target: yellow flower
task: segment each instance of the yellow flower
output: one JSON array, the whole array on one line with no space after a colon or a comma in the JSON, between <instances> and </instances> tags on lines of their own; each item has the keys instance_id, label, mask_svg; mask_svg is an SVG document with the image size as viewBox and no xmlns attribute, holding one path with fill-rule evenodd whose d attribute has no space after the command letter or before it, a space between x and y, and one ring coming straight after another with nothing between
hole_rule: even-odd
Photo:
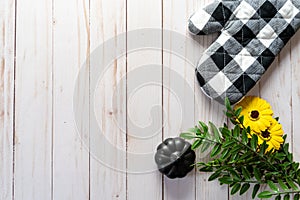
<instances>
[{"instance_id":1,"label":"yellow flower","mask_svg":"<svg viewBox=\"0 0 300 200\"><path fill-rule=\"evenodd\" d=\"M267 152L274 148L274 150L279 150L280 148L280 143L281 145L284 141L283 137L282 137L284 133L282 127L282 125L278 123L274 118L271 123L271 126L266 129L266 130L259 133L255 132L252 132L258 136L258 143L259 145L263 143L265 140L268 145L269 145L265 152Z\"/></svg>"},{"instance_id":2,"label":"yellow flower","mask_svg":"<svg viewBox=\"0 0 300 200\"><path fill-rule=\"evenodd\" d=\"M246 127L250 126L251 130L257 132L265 131L271 124L273 112L269 103L266 101L258 97L251 96L247 96L240 102L235 106L235 109L239 108L237 107L242 107L242 111L241 113L244 117L244 121L243 123L245 127Z\"/></svg>"}]
</instances>

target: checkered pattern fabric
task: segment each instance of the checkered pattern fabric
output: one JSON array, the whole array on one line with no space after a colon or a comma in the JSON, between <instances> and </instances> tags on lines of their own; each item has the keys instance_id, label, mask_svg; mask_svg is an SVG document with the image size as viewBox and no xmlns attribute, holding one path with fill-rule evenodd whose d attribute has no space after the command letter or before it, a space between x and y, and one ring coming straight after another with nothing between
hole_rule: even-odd
<instances>
[{"instance_id":1,"label":"checkered pattern fabric","mask_svg":"<svg viewBox=\"0 0 300 200\"><path fill-rule=\"evenodd\" d=\"M271 64L276 56L284 46L300 27L300 0L225 0L223 1L217 1L196 12L190 17L188 26L191 33L198 35L209 34L215 32L221 32L219 38L205 51L203 56L197 66L196 75L202 89L207 95L223 104L225 97L228 97L232 104L238 102L258 81Z\"/></svg>"}]
</instances>

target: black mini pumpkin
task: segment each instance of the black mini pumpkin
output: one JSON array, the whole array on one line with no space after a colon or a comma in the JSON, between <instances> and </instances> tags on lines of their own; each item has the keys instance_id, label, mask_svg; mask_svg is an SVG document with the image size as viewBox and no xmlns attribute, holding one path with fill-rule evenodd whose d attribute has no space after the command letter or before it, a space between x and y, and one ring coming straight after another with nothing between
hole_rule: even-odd
<instances>
[{"instance_id":1,"label":"black mini pumpkin","mask_svg":"<svg viewBox=\"0 0 300 200\"><path fill-rule=\"evenodd\" d=\"M165 140L157 147L157 151L155 155L155 161L157 165L160 172L164 174L168 177L172 179L175 178L181 178L187 175L187 173L191 171L194 167L193 165L195 161L195 153L191 148L191 144L183 139L179 137L175 137L177 138L169 138Z\"/></svg>"}]
</instances>

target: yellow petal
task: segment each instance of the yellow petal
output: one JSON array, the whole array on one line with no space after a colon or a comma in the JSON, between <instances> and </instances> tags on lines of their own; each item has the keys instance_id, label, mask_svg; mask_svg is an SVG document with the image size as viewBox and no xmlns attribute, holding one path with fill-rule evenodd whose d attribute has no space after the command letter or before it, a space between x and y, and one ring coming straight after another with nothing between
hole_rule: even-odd
<instances>
[{"instance_id":1,"label":"yellow petal","mask_svg":"<svg viewBox=\"0 0 300 200\"><path fill-rule=\"evenodd\" d=\"M269 116L273 115L273 111L269 109L264 109L266 110L262 110L259 112L263 115L271 115Z\"/></svg>"},{"instance_id":2,"label":"yellow petal","mask_svg":"<svg viewBox=\"0 0 300 200\"><path fill-rule=\"evenodd\" d=\"M274 136L273 135L271 140L277 141L279 143L283 143L284 141L282 137Z\"/></svg>"}]
</instances>

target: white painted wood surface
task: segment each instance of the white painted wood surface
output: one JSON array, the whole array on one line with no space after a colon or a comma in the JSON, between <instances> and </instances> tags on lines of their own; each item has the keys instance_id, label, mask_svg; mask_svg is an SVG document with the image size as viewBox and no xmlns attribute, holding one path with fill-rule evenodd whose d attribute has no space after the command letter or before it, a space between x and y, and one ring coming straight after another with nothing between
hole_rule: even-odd
<instances>
[{"instance_id":1,"label":"white painted wood surface","mask_svg":"<svg viewBox=\"0 0 300 200\"><path fill-rule=\"evenodd\" d=\"M162 175L156 170L154 170L154 162L149 159L147 159L156 148L158 142L162 140L162 129L161 127L163 118L162 105L162 88L161 84L162 78L162 31L154 31L154 36L149 38L141 32L134 33L133 30L147 28L154 30L158 30L162 28L162 1L158 0L141 1L139 0L127 0L127 50L135 50L127 53L127 133L127 170L129 170L127 174L127 199L142 199L146 198L153 199L161 199L163 195L162 184ZM135 48L136 44L141 47L156 44L157 49L141 49ZM141 73L145 75L137 76L136 73ZM150 67L152 70L148 70Z\"/></svg>"},{"instance_id":2,"label":"white painted wood surface","mask_svg":"<svg viewBox=\"0 0 300 200\"><path fill-rule=\"evenodd\" d=\"M0 159L2 162L0 166L0 187L2 192L0 194L0 199L11 199L13 195L13 173L14 163L13 161L14 157L13 153L14 139L14 64L15 42L15 0L11 0L9 1L1 1L0 4L0 28L1 32L0 37L0 104Z\"/></svg>"},{"instance_id":3,"label":"white painted wood surface","mask_svg":"<svg viewBox=\"0 0 300 200\"><path fill-rule=\"evenodd\" d=\"M52 105L53 107L52 97L52 1L42 0L34 3L30 0L16 2L16 23L15 28L16 32L15 67L15 76L14 129L14 169L13 167L14 176L13 197L16 199L39 199L50 200L52 193L52 125Z\"/></svg>"},{"instance_id":4,"label":"white painted wood surface","mask_svg":"<svg viewBox=\"0 0 300 200\"><path fill-rule=\"evenodd\" d=\"M73 104L74 84L76 80L78 72L84 62L89 55L89 33L89 0L78 1L70 0L66 1L54 0L52 8L53 26L52 34L53 42L52 53L53 51L53 98L53 131L52 135L53 139L52 146L52 193L53 199L88 199L90 195L89 190L89 154L83 142L82 137L88 137L88 127L81 126L81 123L75 124L74 121ZM87 96L87 102L88 100L88 85L82 85L86 90L81 91L82 96L78 97ZM89 120L88 113L83 112L80 119ZM89 77L87 72L86 78ZM82 106L81 103L78 107Z\"/></svg>"},{"instance_id":5,"label":"white painted wood surface","mask_svg":"<svg viewBox=\"0 0 300 200\"><path fill-rule=\"evenodd\" d=\"M195 171L183 179L170 180L162 176L156 169L152 158L158 144L165 138L179 135L180 131L192 126L199 120L215 122L221 124L226 120L222 114L224 107L208 99L200 90L194 76L194 66L204 50L213 42L217 35L193 37L187 33L186 22L191 13L213 0L189 0L185 1L163 0L38 0L0 0L0 174L0 200L41 200L125 199L187 199L196 200L232 199L250 199L251 193L242 196L230 196L226 186L220 187L217 182L207 182L208 174ZM300 37L298 32L286 46L261 81L250 93L267 99L272 105L276 116L280 116L280 120L286 132L296 159L300 161L299 149L300 91L299 67L300 63ZM208 159L203 155L198 155L200 160Z\"/></svg>"},{"instance_id":6,"label":"white painted wood surface","mask_svg":"<svg viewBox=\"0 0 300 200\"><path fill-rule=\"evenodd\" d=\"M115 59L106 67L107 69L103 75L95 92L95 101L94 105L90 105L91 109L95 108L95 114L102 123L101 130L106 139L120 149L120 153L116 152L107 153L108 157L111 161L111 166L104 166L98 156L98 152L107 152L105 147L98 147L97 143L95 144L99 151L91 150L90 161L90 200L105 199L126 199L126 121L127 117L126 112L126 58L124 54L121 58L117 58L117 52L113 49L126 49L126 40L114 40L109 47L100 46L106 41L120 34L126 32L126 4L125 0L116 0L108 1L90 0L90 47L91 53L99 49L104 52L113 50L113 56ZM93 135L90 136L91 146L96 142ZM110 62L110 60L104 60L99 62L102 66L106 62ZM90 74L97 70L91 67ZM93 65L93 60L90 61ZM91 88L91 94L93 93ZM93 82L94 80L89 81Z\"/></svg>"}]
</instances>

